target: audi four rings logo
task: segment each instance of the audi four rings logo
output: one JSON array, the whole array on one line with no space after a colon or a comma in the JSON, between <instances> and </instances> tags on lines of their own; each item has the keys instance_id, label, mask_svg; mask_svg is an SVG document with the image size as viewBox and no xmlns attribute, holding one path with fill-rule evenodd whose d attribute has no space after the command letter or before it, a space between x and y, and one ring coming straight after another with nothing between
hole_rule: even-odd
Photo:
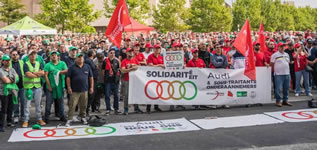
<instances>
[{"instance_id":1,"label":"audi four rings logo","mask_svg":"<svg viewBox=\"0 0 317 150\"><path fill-rule=\"evenodd\" d=\"M144 90L145 94L149 99L154 100L160 99L165 100L173 99L174 100L179 100L183 99L188 100L192 100L197 96L198 90L196 85L191 81L186 81L182 82L177 80L173 81L169 81L165 80L159 82L159 81L154 80L150 80L145 86ZM186 97L186 95L187 87L184 85L188 85L188 84L193 86L195 91L194 95L190 97ZM148 88L150 84L156 84L156 93L154 97L150 96L148 93ZM168 84L167 88L167 92L168 96L167 97L163 97L163 88L162 84L164 84L164 83ZM179 83L178 92L180 96L179 97L175 97L175 89L174 85ZM177 93L177 88L176 91Z\"/></svg>"},{"instance_id":2,"label":"audi four rings logo","mask_svg":"<svg viewBox=\"0 0 317 150\"><path fill-rule=\"evenodd\" d=\"M317 110L313 111L307 111L291 112L287 112L282 114L282 116L283 116L290 119L305 120L307 120L317 118Z\"/></svg>"},{"instance_id":3,"label":"audi four rings logo","mask_svg":"<svg viewBox=\"0 0 317 150\"><path fill-rule=\"evenodd\" d=\"M177 61L182 60L182 56L180 55L167 55L166 57L165 55L165 60L168 61Z\"/></svg>"},{"instance_id":4,"label":"audi four rings logo","mask_svg":"<svg viewBox=\"0 0 317 150\"><path fill-rule=\"evenodd\" d=\"M36 139L47 138L51 137L58 138L72 136L80 136L99 135L104 135L111 134L115 132L116 132L116 128L109 126L103 126L99 127L83 127L65 128L46 129L35 130L31 130L24 133L24 136L28 138ZM106 128L110 131L99 133L98 134L96 128L97 128ZM33 136L35 132L39 132L44 134L40 136ZM64 131L62 135L58 135L56 134L58 130ZM80 130L84 130L84 134L79 134L78 131ZM45 131L44 133L42 132ZM32 134L33 132L33 135Z\"/></svg>"}]
</instances>

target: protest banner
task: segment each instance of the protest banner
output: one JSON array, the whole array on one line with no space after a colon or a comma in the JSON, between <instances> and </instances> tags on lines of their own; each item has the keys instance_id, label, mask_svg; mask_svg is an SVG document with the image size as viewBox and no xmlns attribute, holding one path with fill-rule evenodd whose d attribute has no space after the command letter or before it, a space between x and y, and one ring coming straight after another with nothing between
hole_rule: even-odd
<instances>
[{"instance_id":1,"label":"protest banner","mask_svg":"<svg viewBox=\"0 0 317 150\"><path fill-rule=\"evenodd\" d=\"M129 94L129 104L148 104L171 105L234 105L243 104L272 103L271 98L271 68L261 67L256 68L257 74L257 80L251 80L246 76L244 74L244 69L210 69L188 68L180 70L169 70L156 67L139 67L139 69L130 73Z\"/></svg>"}]
</instances>

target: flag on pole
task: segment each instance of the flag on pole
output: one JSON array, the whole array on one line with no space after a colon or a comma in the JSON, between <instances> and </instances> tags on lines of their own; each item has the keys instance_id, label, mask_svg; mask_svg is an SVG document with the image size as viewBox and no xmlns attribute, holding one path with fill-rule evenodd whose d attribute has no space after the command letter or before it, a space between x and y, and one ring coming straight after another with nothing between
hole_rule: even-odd
<instances>
[{"instance_id":1,"label":"flag on pole","mask_svg":"<svg viewBox=\"0 0 317 150\"><path fill-rule=\"evenodd\" d=\"M245 68L244 75L246 75L249 79L254 80L256 79L256 71L254 57L254 53L251 36L251 32L250 27L249 20L247 19L244 25L238 35L233 45L239 52L245 56Z\"/></svg>"},{"instance_id":2,"label":"flag on pole","mask_svg":"<svg viewBox=\"0 0 317 150\"><path fill-rule=\"evenodd\" d=\"M267 49L266 46L265 41L264 30L263 23L261 20L260 28L258 34L259 36L256 43L260 43L260 51L264 53Z\"/></svg>"},{"instance_id":3,"label":"flag on pole","mask_svg":"<svg viewBox=\"0 0 317 150\"><path fill-rule=\"evenodd\" d=\"M105 34L113 44L120 48L121 44L122 34L124 27L130 24L131 24L131 22L129 16L128 10L126 5L125 0L119 0L119 1L114 11L109 23Z\"/></svg>"}]
</instances>

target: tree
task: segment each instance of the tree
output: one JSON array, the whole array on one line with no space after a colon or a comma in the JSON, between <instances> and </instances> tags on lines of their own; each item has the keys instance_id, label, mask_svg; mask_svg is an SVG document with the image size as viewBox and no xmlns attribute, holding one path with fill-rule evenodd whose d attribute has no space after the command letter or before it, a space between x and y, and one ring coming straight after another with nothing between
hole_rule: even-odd
<instances>
[{"instance_id":1,"label":"tree","mask_svg":"<svg viewBox=\"0 0 317 150\"><path fill-rule=\"evenodd\" d=\"M264 25L266 31L270 31L272 32L277 30L275 29L277 29L280 16L280 14L278 8L281 3L279 0L264 0L262 1L261 2L261 14L263 23L263 27Z\"/></svg>"},{"instance_id":2,"label":"tree","mask_svg":"<svg viewBox=\"0 0 317 150\"><path fill-rule=\"evenodd\" d=\"M98 10L94 12L94 6L89 4L88 5L89 0L43 0L40 2L43 13L37 15L36 18L38 21L48 26L56 28L63 33L66 30L74 32L84 33L86 32L91 33L95 32L95 29L90 25L89 24L100 17L102 13L103 12Z\"/></svg>"},{"instance_id":3,"label":"tree","mask_svg":"<svg viewBox=\"0 0 317 150\"><path fill-rule=\"evenodd\" d=\"M236 0L235 4L234 2L233 4L233 8L232 12L233 16L233 24L232 26L233 30L238 30L244 23L247 18L249 18L251 28L254 30L258 29L259 26L261 21L261 0Z\"/></svg>"},{"instance_id":4,"label":"tree","mask_svg":"<svg viewBox=\"0 0 317 150\"><path fill-rule=\"evenodd\" d=\"M303 31L307 29L314 30L316 26L314 23L314 16L312 16L313 13L311 8L307 6L308 7L302 8L303 7L297 8L292 8L296 10L292 12L294 13L293 14L295 25L294 23L295 29L295 30L299 31Z\"/></svg>"},{"instance_id":5,"label":"tree","mask_svg":"<svg viewBox=\"0 0 317 150\"><path fill-rule=\"evenodd\" d=\"M149 18L150 17L149 12L150 14L150 7L149 0L126 0L127 5L129 13L129 14L131 17L139 22L144 24L144 20ZM111 18L111 17L116 6L119 0L109 0L104 0L104 10L105 8L104 14L107 18ZM110 1L111 1L110 6L109 3Z\"/></svg>"},{"instance_id":6,"label":"tree","mask_svg":"<svg viewBox=\"0 0 317 150\"><path fill-rule=\"evenodd\" d=\"M159 0L159 4L156 6L159 8L154 7L153 12L154 10L153 16L154 20L153 21L154 27L162 32L175 31L182 31L186 30L190 27L184 23L184 19L185 21L189 17L189 13L188 8L183 7L186 3L186 1L184 0Z\"/></svg>"},{"instance_id":7,"label":"tree","mask_svg":"<svg viewBox=\"0 0 317 150\"><path fill-rule=\"evenodd\" d=\"M294 23L295 25L293 14L292 16L292 11L295 11L294 6L291 6L287 4L283 4L285 5L280 5L278 9L280 10L280 15L282 16L280 16L278 25L277 30L286 30L290 31L291 30L295 30L295 28Z\"/></svg>"},{"instance_id":8,"label":"tree","mask_svg":"<svg viewBox=\"0 0 317 150\"><path fill-rule=\"evenodd\" d=\"M21 4L19 0L0 0L0 21L7 23L7 25L11 24L17 21L27 15L23 12L24 8L24 5Z\"/></svg>"},{"instance_id":9,"label":"tree","mask_svg":"<svg viewBox=\"0 0 317 150\"><path fill-rule=\"evenodd\" d=\"M221 31L230 31L232 26L232 16L229 8L225 6L225 1L223 0L193 0L191 5L189 19L185 22L191 27L189 28L195 32L202 32Z\"/></svg>"}]
</instances>

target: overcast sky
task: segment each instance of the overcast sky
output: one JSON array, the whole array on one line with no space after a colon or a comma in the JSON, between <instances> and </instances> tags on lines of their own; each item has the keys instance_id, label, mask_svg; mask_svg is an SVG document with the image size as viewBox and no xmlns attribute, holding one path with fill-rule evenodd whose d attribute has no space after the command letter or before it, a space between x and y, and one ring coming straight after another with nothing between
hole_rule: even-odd
<instances>
[{"instance_id":1,"label":"overcast sky","mask_svg":"<svg viewBox=\"0 0 317 150\"><path fill-rule=\"evenodd\" d=\"M295 1L295 6L307 6L308 5L313 8L317 8L317 0L292 0ZM231 5L233 0L224 0ZM283 1L290 1L288 0L280 0Z\"/></svg>"}]
</instances>

